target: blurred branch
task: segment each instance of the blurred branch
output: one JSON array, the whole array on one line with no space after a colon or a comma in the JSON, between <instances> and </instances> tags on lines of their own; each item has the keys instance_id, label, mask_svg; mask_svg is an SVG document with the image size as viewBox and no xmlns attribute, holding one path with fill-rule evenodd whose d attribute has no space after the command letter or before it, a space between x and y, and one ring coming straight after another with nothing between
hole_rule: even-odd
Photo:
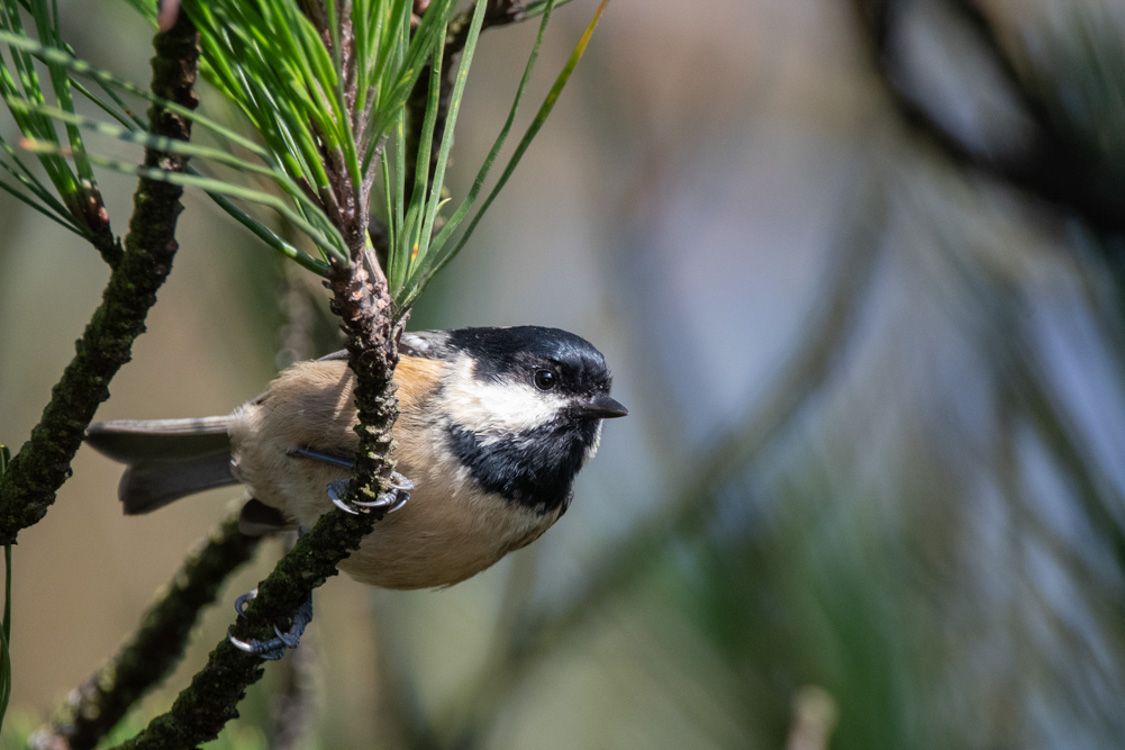
<instances>
[{"instance_id":1,"label":"blurred branch","mask_svg":"<svg viewBox=\"0 0 1125 750\"><path fill-rule=\"evenodd\" d=\"M1027 84L1000 39L1000 30L983 10L970 0L941 0L956 13L978 42L985 50L1005 81L1016 96L1027 114L1041 130L1053 129L1052 118L1049 110Z\"/></svg>"},{"instance_id":2,"label":"blurred branch","mask_svg":"<svg viewBox=\"0 0 1125 750\"><path fill-rule=\"evenodd\" d=\"M49 750L65 747L71 750L86 750L94 747L140 699L169 674L182 658L189 634L197 621L201 610L214 602L223 583L231 573L252 557L258 541L239 533L237 513L223 522L197 551L188 556L181 568L144 615L140 628L109 663L73 692L49 731L44 731L33 737L30 746L34 749Z\"/></svg>"},{"instance_id":3,"label":"blurred branch","mask_svg":"<svg viewBox=\"0 0 1125 750\"><path fill-rule=\"evenodd\" d=\"M1121 597L1110 590L1109 595L1097 595L1107 587L1104 573L1091 565L1088 545L1075 545L1057 524L1033 508L1028 508L1027 491L1021 485L1022 474L1027 468L1021 464L1019 445L1020 434L1029 425L1059 470L1068 478L1090 523L1092 535L1099 536L1110 552L1118 569L1123 570L1120 523L1107 523L1104 499L1096 489L1098 482L1081 459L1079 446L1070 441L1067 428L1036 376L1027 372L1013 380L1002 379L997 401L998 444L996 461L998 485L1008 504L1022 503L1027 510L1011 515L1011 523L1021 526L1010 538L1016 543L1033 540L1027 547L1040 546L1074 576L1080 590L1088 593L1088 605L1095 602L1109 612L1107 623L1123 623ZM1050 629L1060 632L1059 639L1069 641L1071 654L1082 653L1089 664L1098 662L1097 647L1091 644L1085 628L1077 626L1069 603L1065 612L1040 587L1034 600L1043 613L1035 617L1035 630ZM1017 624L1009 629L1008 638L1018 643L1017 649L1036 649L1035 638L1018 618ZM1029 565L1029 556L1022 547L1015 556L1024 567ZM1036 578L1030 570L1022 574L1028 581ZM1004 709L1014 715L1016 706Z\"/></svg>"},{"instance_id":4,"label":"blurred branch","mask_svg":"<svg viewBox=\"0 0 1125 750\"><path fill-rule=\"evenodd\" d=\"M873 68L904 123L923 141L955 166L1003 183L1033 198L1079 218L1101 237L1125 232L1125 181L1096 155L1089 152L1077 134L1054 117L1051 108L1026 81L1000 39L998 29L981 8L969 0L944 0L986 53L1036 129L1033 144L1014 156L975 149L952 132L906 87L893 55L894 37L907 4L899 0L850 0Z\"/></svg>"},{"instance_id":5,"label":"blurred branch","mask_svg":"<svg viewBox=\"0 0 1125 750\"><path fill-rule=\"evenodd\" d=\"M145 329L145 319L156 298L155 294L168 275L178 245L175 239L176 220L181 210L181 186L142 178L137 187L125 254L115 263L102 300L76 347L77 352L53 390L52 396L31 436L13 460L0 493L0 543L14 543L20 530L39 521L54 502L56 491L70 475L70 464L99 405L109 396L108 383L130 356L132 343ZM197 33L189 20L183 14L171 29L154 36L152 93L189 109L197 104L194 86L198 66ZM190 137L190 121L155 105L150 111L150 132L185 141ZM183 172L188 158L145 148L145 166L172 172Z\"/></svg>"},{"instance_id":6,"label":"blurred branch","mask_svg":"<svg viewBox=\"0 0 1125 750\"><path fill-rule=\"evenodd\" d=\"M603 559L589 565L589 583L566 604L552 611L527 612L511 618L507 646L501 658L488 662L458 708L462 726L450 746L464 749L481 745L498 710L535 665L577 633L609 601L634 584L662 557L658 551L668 549L671 543L703 532L725 487L751 471L754 459L787 429L812 400L824 391L848 348L879 255L881 226L873 217L882 213L882 194L870 198L878 204L851 213L868 218L861 224L853 224L826 276L822 290L806 320L798 349L782 365L761 400L753 404L738 428L722 436L692 462L693 473L674 494L660 504L660 510L634 530L627 538L610 546Z\"/></svg>"},{"instance_id":7,"label":"blurred branch","mask_svg":"<svg viewBox=\"0 0 1125 750\"><path fill-rule=\"evenodd\" d=\"M1058 399L1048 392L1041 376L1024 368L1012 367L1008 374L1011 390L1010 398L1018 403L1044 446L1070 482L1084 514L1089 521L1093 532L1101 537L1115 560L1118 570L1125 571L1125 528L1120 517L1112 509L1125 509L1125 499L1115 489L1115 484L1096 469L1093 451L1081 443L1076 429L1064 417L1056 406ZM1113 604L1118 617L1125 613L1125 602L1119 600Z\"/></svg>"},{"instance_id":8,"label":"blurred branch","mask_svg":"<svg viewBox=\"0 0 1125 750\"><path fill-rule=\"evenodd\" d=\"M270 725L267 734L267 747L271 750L297 750L308 746L307 736L313 709L313 694L310 688L312 667L319 654L315 643L310 643L310 634L306 632L302 639L301 648L295 650L278 665L277 688L270 701Z\"/></svg>"},{"instance_id":9,"label":"blurred branch","mask_svg":"<svg viewBox=\"0 0 1125 750\"><path fill-rule=\"evenodd\" d=\"M786 750L828 750L832 733L839 719L839 709L836 701L830 693L821 687L811 685L803 687L794 695L792 703L793 714L789 733L786 744Z\"/></svg>"},{"instance_id":10,"label":"blurred branch","mask_svg":"<svg viewBox=\"0 0 1125 750\"><path fill-rule=\"evenodd\" d=\"M1096 451L1089 444L1061 394L1056 392L1049 373L1035 355L1040 336L1034 312L1027 306L1024 290L1012 287L1010 280L991 271L987 266L971 265L957 260L965 247L973 242L967 237L949 237L936 220L929 228L934 237L942 238L943 277L956 278L966 291L958 296L964 303L951 308L963 323L982 330L971 337L981 349L980 359L993 367L1001 404L1001 425L1013 411L1029 426L1069 487L1092 531L1111 554L1119 571L1125 570L1125 499L1114 480L1100 467ZM1103 330L1103 340L1116 349L1113 334L1117 329L1117 320L1111 315L1093 316L1099 322L1113 323ZM1074 553L1051 541L1047 542L1059 559L1077 560ZM1120 620L1125 614L1125 602L1117 597L1106 603ZM1095 298L1087 283L1082 285L1086 302L1095 306ZM1000 475L1013 470L1007 460L999 460ZM1013 480L1008 479L1006 494L1014 498ZM1055 531L1039 534L1045 539ZM1084 264L1076 265L1085 274Z\"/></svg>"}]
</instances>

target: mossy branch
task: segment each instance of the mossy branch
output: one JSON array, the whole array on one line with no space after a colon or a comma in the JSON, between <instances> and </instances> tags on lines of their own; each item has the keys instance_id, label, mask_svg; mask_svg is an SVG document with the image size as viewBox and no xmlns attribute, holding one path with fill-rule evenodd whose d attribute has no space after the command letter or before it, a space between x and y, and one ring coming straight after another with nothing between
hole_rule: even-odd
<instances>
[{"instance_id":1,"label":"mossy branch","mask_svg":"<svg viewBox=\"0 0 1125 750\"><path fill-rule=\"evenodd\" d=\"M41 520L54 502L57 491L71 474L70 464L99 405L109 397L108 383L130 356L133 342L145 329L145 318L171 268L178 245L175 239L176 220L182 208L179 201L183 189L168 182L140 179L123 256L115 260L101 303L76 346L76 355L53 390L52 396L31 436L12 461L0 492L0 544L14 543L19 531ZM197 34L190 22L182 13L174 26L154 37L152 90L158 96L192 109L197 103L194 87L198 70ZM187 141L190 136L190 121L155 106L150 111L150 132ZM171 171L184 171L187 158L146 149L145 165Z\"/></svg>"},{"instance_id":2,"label":"mossy branch","mask_svg":"<svg viewBox=\"0 0 1125 750\"><path fill-rule=\"evenodd\" d=\"M333 293L332 310L339 316L346 335L351 367L356 375L355 401L359 416L356 474L348 488L347 501L372 500L390 489L392 428L398 412L393 383L400 323L396 322L385 276L377 265L370 269L365 264L366 247L362 233L353 230L366 225L366 195L360 201L340 203L355 208L342 217L344 236L350 239L352 261L349 265L333 264L328 285ZM258 594L245 609L246 617L235 622L230 633L242 641L272 637L274 624L286 622L304 601L331 576L337 575L337 564L355 549L383 516L382 510L352 515L336 509L322 517L279 562L273 572L258 585ZM154 750L172 747L191 747L216 738L227 721L238 716L237 707L247 688L264 674L262 657L242 652L224 638L211 653L207 664L178 696L169 712L155 718L142 733L120 746L117 750ZM333 187L342 198L353 189L343 180Z\"/></svg>"}]
</instances>

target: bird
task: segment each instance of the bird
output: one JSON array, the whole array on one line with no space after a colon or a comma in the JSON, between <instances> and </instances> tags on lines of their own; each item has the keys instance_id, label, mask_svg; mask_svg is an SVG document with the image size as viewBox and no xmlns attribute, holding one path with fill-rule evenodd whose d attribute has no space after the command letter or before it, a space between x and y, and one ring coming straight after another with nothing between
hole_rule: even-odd
<instances>
[{"instance_id":1,"label":"bird","mask_svg":"<svg viewBox=\"0 0 1125 750\"><path fill-rule=\"evenodd\" d=\"M404 332L393 377L400 411L393 428L395 475L390 494L378 501L388 513L338 567L358 581L391 590L444 587L464 581L538 538L565 513L573 500L575 475L598 451L603 420L626 416L629 411L610 395L612 377L603 355L587 340L561 329L529 325ZM127 466L117 491L126 515L146 513L203 490L241 483L247 491L239 522L242 532L256 536L286 529L309 529L323 513L343 504L343 491L354 470L358 417L353 401L355 378L344 351L295 364L282 371L263 393L223 416L192 419L114 420L89 425L85 441L94 449ZM266 658L279 658L276 642L266 648L254 642Z\"/></svg>"}]
</instances>

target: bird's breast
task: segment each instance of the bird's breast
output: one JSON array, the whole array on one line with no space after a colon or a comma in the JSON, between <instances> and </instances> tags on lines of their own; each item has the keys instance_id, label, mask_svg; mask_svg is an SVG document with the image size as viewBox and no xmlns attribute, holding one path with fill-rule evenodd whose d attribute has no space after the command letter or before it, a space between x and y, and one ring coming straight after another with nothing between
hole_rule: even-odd
<instances>
[{"instance_id":1,"label":"bird's breast","mask_svg":"<svg viewBox=\"0 0 1125 750\"><path fill-rule=\"evenodd\" d=\"M416 488L407 504L381 521L353 555L341 563L341 568L359 581L391 589L413 589L450 585L462 581L491 566L508 553L532 542L557 520L558 514L544 515L513 505L503 498L490 493L454 494L441 487L427 487L416 482Z\"/></svg>"}]
</instances>

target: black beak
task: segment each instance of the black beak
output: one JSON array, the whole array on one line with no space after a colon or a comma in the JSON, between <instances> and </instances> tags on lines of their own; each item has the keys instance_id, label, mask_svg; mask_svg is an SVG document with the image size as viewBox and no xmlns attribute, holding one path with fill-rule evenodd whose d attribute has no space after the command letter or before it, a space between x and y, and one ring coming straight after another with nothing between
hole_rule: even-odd
<instances>
[{"instance_id":1,"label":"black beak","mask_svg":"<svg viewBox=\"0 0 1125 750\"><path fill-rule=\"evenodd\" d=\"M599 392L589 398L580 400L576 403L583 416L594 418L613 418L626 416L629 412L623 405L605 393Z\"/></svg>"}]
</instances>

